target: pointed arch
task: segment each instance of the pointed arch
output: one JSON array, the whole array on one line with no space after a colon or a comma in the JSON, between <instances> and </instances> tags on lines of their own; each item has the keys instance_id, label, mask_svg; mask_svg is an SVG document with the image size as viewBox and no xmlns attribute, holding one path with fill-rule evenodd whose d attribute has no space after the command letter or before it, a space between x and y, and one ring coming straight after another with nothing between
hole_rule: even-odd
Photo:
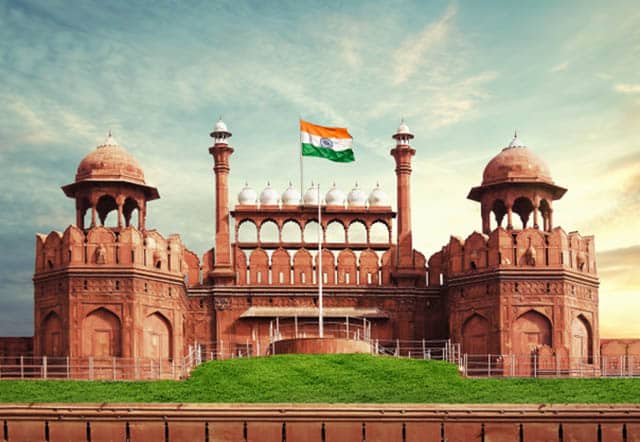
<instances>
[{"instance_id":1,"label":"pointed arch","mask_svg":"<svg viewBox=\"0 0 640 442\"><path fill-rule=\"evenodd\" d=\"M62 335L62 321L59 315L54 311L50 311L41 323L40 330L40 343L41 347L40 349L41 355L54 357L57 356L63 356Z\"/></svg>"},{"instance_id":2,"label":"pointed arch","mask_svg":"<svg viewBox=\"0 0 640 442\"><path fill-rule=\"evenodd\" d=\"M513 325L512 348L514 354L519 355L530 355L532 351L544 345L552 347L552 323L544 314L532 309L519 316L515 321Z\"/></svg>"},{"instance_id":3,"label":"pointed arch","mask_svg":"<svg viewBox=\"0 0 640 442\"><path fill-rule=\"evenodd\" d=\"M272 283L275 285L291 285L291 259L289 254L284 248L279 248L273 252L271 261Z\"/></svg>"},{"instance_id":4,"label":"pointed arch","mask_svg":"<svg viewBox=\"0 0 640 442\"><path fill-rule=\"evenodd\" d=\"M571 330L571 357L577 358L582 363L593 364L593 335L590 323L584 315L580 314L573 320Z\"/></svg>"},{"instance_id":5,"label":"pointed arch","mask_svg":"<svg viewBox=\"0 0 640 442\"><path fill-rule=\"evenodd\" d=\"M249 258L249 279L248 284L269 284L269 258L265 250L261 249L254 249Z\"/></svg>"},{"instance_id":6,"label":"pointed arch","mask_svg":"<svg viewBox=\"0 0 640 442\"><path fill-rule=\"evenodd\" d=\"M294 255L293 259L294 281L295 284L313 284L313 270L312 257L309 251L305 249L299 249Z\"/></svg>"},{"instance_id":7,"label":"pointed arch","mask_svg":"<svg viewBox=\"0 0 640 442\"><path fill-rule=\"evenodd\" d=\"M237 231L237 235L236 242L245 242L254 243L258 241L258 231L255 223L251 220L242 220L238 226Z\"/></svg>"},{"instance_id":8,"label":"pointed arch","mask_svg":"<svg viewBox=\"0 0 640 442\"><path fill-rule=\"evenodd\" d=\"M490 324L488 319L478 313L474 313L464 321L462 328L462 352L474 355L485 355L489 354L489 342Z\"/></svg>"},{"instance_id":9,"label":"pointed arch","mask_svg":"<svg viewBox=\"0 0 640 442\"><path fill-rule=\"evenodd\" d=\"M168 318L157 310L146 317L143 323L143 357L155 359L168 359L173 357L172 326Z\"/></svg>"},{"instance_id":10,"label":"pointed arch","mask_svg":"<svg viewBox=\"0 0 640 442\"><path fill-rule=\"evenodd\" d=\"M116 357L121 356L121 321L114 313L104 307L100 307L89 313L84 319L82 323L82 352L84 356L91 356L99 358Z\"/></svg>"},{"instance_id":11,"label":"pointed arch","mask_svg":"<svg viewBox=\"0 0 640 442\"><path fill-rule=\"evenodd\" d=\"M344 249L338 254L337 263L338 280L337 284L357 285L357 259L355 253L350 249Z\"/></svg>"},{"instance_id":12,"label":"pointed arch","mask_svg":"<svg viewBox=\"0 0 640 442\"><path fill-rule=\"evenodd\" d=\"M366 249L361 252L359 260L360 285L372 285L377 286L379 282L378 272L379 268L379 263L377 254L372 249Z\"/></svg>"},{"instance_id":13,"label":"pointed arch","mask_svg":"<svg viewBox=\"0 0 640 442\"><path fill-rule=\"evenodd\" d=\"M367 230L366 226L364 222L360 220L353 220L349 225L347 233L347 238L349 243L367 243L368 240L367 235Z\"/></svg>"}]
</instances>

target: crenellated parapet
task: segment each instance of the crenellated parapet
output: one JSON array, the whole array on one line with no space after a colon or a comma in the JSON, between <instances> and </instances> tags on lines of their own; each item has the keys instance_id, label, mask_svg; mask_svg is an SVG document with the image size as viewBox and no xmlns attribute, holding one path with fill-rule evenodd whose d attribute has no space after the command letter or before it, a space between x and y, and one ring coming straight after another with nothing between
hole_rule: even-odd
<instances>
[{"instance_id":1,"label":"crenellated parapet","mask_svg":"<svg viewBox=\"0 0 640 442\"><path fill-rule=\"evenodd\" d=\"M47 235L36 234L36 248L35 271L36 275L52 272L67 268L118 268L133 267L166 273L178 276L188 276L189 285L199 284L199 261L196 255L185 247L178 235L171 235L165 238L155 230L141 231L132 226L121 229L113 229L100 226L83 230L71 224L63 233L53 231Z\"/></svg>"},{"instance_id":2,"label":"crenellated parapet","mask_svg":"<svg viewBox=\"0 0 640 442\"><path fill-rule=\"evenodd\" d=\"M465 240L452 236L443 249L432 256L429 261L430 277L430 285L440 285L440 272L444 278L452 278L500 269L564 269L596 277L595 248L593 236L583 236L576 232L566 233L561 227L557 227L548 233L534 228L519 230L506 230L499 227L488 234L473 232Z\"/></svg>"}]
</instances>

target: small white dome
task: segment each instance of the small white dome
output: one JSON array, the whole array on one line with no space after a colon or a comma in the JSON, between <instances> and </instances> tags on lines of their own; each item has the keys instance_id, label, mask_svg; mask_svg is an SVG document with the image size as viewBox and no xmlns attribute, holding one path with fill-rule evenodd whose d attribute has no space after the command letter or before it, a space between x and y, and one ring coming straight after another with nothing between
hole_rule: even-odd
<instances>
[{"instance_id":1,"label":"small white dome","mask_svg":"<svg viewBox=\"0 0 640 442\"><path fill-rule=\"evenodd\" d=\"M289 182L289 186L283 193L281 199L283 205L299 205L301 198L300 192L293 186L291 182Z\"/></svg>"},{"instance_id":2,"label":"small white dome","mask_svg":"<svg viewBox=\"0 0 640 442\"><path fill-rule=\"evenodd\" d=\"M241 205L257 205L257 192L253 188L249 187L248 183L245 183L245 186L238 195L238 203Z\"/></svg>"},{"instance_id":3,"label":"small white dome","mask_svg":"<svg viewBox=\"0 0 640 442\"><path fill-rule=\"evenodd\" d=\"M333 187L328 191L325 197L326 204L329 206L340 206L344 207L346 198L344 193L339 189L337 188L335 183L333 183Z\"/></svg>"},{"instance_id":4,"label":"small white dome","mask_svg":"<svg viewBox=\"0 0 640 442\"><path fill-rule=\"evenodd\" d=\"M395 133L392 138L399 140L400 139L413 139L414 137L406 123L402 119L401 122Z\"/></svg>"},{"instance_id":5,"label":"small white dome","mask_svg":"<svg viewBox=\"0 0 640 442\"><path fill-rule=\"evenodd\" d=\"M354 188L350 191L347 197L348 205L352 207L364 207L366 203L367 197L365 193L360 189L357 183L356 183Z\"/></svg>"},{"instance_id":6,"label":"small white dome","mask_svg":"<svg viewBox=\"0 0 640 442\"><path fill-rule=\"evenodd\" d=\"M271 187L269 181L266 188L261 192L260 197L260 201L261 205L266 206L277 206L279 202L279 196L277 192Z\"/></svg>"},{"instance_id":7,"label":"small white dome","mask_svg":"<svg viewBox=\"0 0 640 442\"><path fill-rule=\"evenodd\" d=\"M306 191L303 197L303 201L305 205L317 205L319 204L318 197L318 187L316 186L312 183L310 188Z\"/></svg>"},{"instance_id":8,"label":"small white dome","mask_svg":"<svg viewBox=\"0 0 640 442\"><path fill-rule=\"evenodd\" d=\"M514 131L514 136L512 140L509 144L508 147L526 147L519 139L516 131L515 133Z\"/></svg>"},{"instance_id":9,"label":"small white dome","mask_svg":"<svg viewBox=\"0 0 640 442\"><path fill-rule=\"evenodd\" d=\"M226 125L221 119L217 121L214 127L214 132L228 132L228 130Z\"/></svg>"},{"instance_id":10,"label":"small white dome","mask_svg":"<svg viewBox=\"0 0 640 442\"><path fill-rule=\"evenodd\" d=\"M389 199L387 195L380 187L379 182L371 192L368 199L369 207L386 207L390 206Z\"/></svg>"}]
</instances>

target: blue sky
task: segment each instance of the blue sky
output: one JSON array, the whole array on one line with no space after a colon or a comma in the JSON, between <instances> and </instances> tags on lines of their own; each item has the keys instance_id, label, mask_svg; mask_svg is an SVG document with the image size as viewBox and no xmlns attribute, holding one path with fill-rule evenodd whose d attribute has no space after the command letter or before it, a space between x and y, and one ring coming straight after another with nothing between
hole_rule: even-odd
<instances>
[{"instance_id":1,"label":"blue sky","mask_svg":"<svg viewBox=\"0 0 640 442\"><path fill-rule=\"evenodd\" d=\"M401 1L359 2L17 2L0 0L0 248L0 335L31 335L34 233L61 230L74 221L74 202L64 196L59 187L72 181L79 161L105 138L108 129L144 166L147 180L158 187L162 198L150 204L148 225L166 234L180 233L189 247L200 254L213 245L213 175L208 134L220 114L234 134L231 179L232 199L246 180L260 191L269 179L278 190L298 180L298 116L317 123L348 127L355 140L357 162L346 165L311 159L305 161L306 188L313 177L326 188L334 181L346 191L357 181L368 190L378 181L393 198L394 179L390 137L403 116L417 137L413 185L413 215L416 246L429 256L447 242L450 233L465 237L480 226L479 206L465 199L468 189L479 183L484 165L509 141L515 128L523 141L549 164L555 181L570 190L555 206L554 220L566 229L596 235L601 277L601 336L640 336L640 275L633 269L640 261L640 9L634 1L447 2Z\"/></svg>"}]
</instances>

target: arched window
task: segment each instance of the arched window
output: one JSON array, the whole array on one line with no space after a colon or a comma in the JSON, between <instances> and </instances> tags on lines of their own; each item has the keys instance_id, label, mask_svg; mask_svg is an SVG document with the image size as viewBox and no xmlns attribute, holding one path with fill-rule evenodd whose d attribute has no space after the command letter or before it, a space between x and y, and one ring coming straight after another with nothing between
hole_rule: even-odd
<instances>
[{"instance_id":1,"label":"arched window","mask_svg":"<svg viewBox=\"0 0 640 442\"><path fill-rule=\"evenodd\" d=\"M346 236L345 229L342 223L336 221L332 221L327 225L326 236L326 242L331 243L342 243L346 242Z\"/></svg>"},{"instance_id":2,"label":"arched window","mask_svg":"<svg viewBox=\"0 0 640 442\"><path fill-rule=\"evenodd\" d=\"M354 221L349 225L348 232L348 241L351 243L367 243L367 235L366 228L365 224L360 221Z\"/></svg>"},{"instance_id":3,"label":"arched window","mask_svg":"<svg viewBox=\"0 0 640 442\"><path fill-rule=\"evenodd\" d=\"M390 232L388 226L384 222L380 221L376 221L371 225L370 232L370 243L390 243Z\"/></svg>"},{"instance_id":4,"label":"arched window","mask_svg":"<svg viewBox=\"0 0 640 442\"><path fill-rule=\"evenodd\" d=\"M319 242L318 229L318 222L314 220L308 221L305 225L303 235L304 242L315 243Z\"/></svg>"},{"instance_id":5,"label":"arched window","mask_svg":"<svg viewBox=\"0 0 640 442\"><path fill-rule=\"evenodd\" d=\"M289 220L284 223L282 229L281 233L283 242L294 243L300 243L302 240L302 231L299 224L295 221Z\"/></svg>"},{"instance_id":6,"label":"arched window","mask_svg":"<svg viewBox=\"0 0 640 442\"><path fill-rule=\"evenodd\" d=\"M258 241L258 235L257 228L254 222L249 220L246 220L241 222L238 228L238 238L235 240L238 242L243 242L254 243Z\"/></svg>"},{"instance_id":7,"label":"arched window","mask_svg":"<svg viewBox=\"0 0 640 442\"><path fill-rule=\"evenodd\" d=\"M172 328L168 319L157 311L147 317L144 321L143 326L143 351L144 357L155 359L168 359L172 357Z\"/></svg>"},{"instance_id":8,"label":"arched window","mask_svg":"<svg viewBox=\"0 0 640 442\"><path fill-rule=\"evenodd\" d=\"M534 207L530 199L525 197L518 197L514 202L512 209L514 213L518 214L522 224L522 229L525 229L531 214L533 211Z\"/></svg>"},{"instance_id":9,"label":"arched window","mask_svg":"<svg viewBox=\"0 0 640 442\"><path fill-rule=\"evenodd\" d=\"M99 198L97 203L96 208L99 218L101 225L111 227L116 227L118 222L117 217L117 206L114 197L108 195L104 195Z\"/></svg>"},{"instance_id":10,"label":"arched window","mask_svg":"<svg viewBox=\"0 0 640 442\"><path fill-rule=\"evenodd\" d=\"M265 243L274 243L279 241L279 230L277 224L273 221L269 221L263 222L260 228L260 242Z\"/></svg>"},{"instance_id":11,"label":"arched window","mask_svg":"<svg viewBox=\"0 0 640 442\"><path fill-rule=\"evenodd\" d=\"M507 212L506 206L503 200L499 199L495 200L491 208L491 212L492 212L494 216L495 224L491 226L491 230L494 230L494 228L502 226L503 219Z\"/></svg>"}]
</instances>

